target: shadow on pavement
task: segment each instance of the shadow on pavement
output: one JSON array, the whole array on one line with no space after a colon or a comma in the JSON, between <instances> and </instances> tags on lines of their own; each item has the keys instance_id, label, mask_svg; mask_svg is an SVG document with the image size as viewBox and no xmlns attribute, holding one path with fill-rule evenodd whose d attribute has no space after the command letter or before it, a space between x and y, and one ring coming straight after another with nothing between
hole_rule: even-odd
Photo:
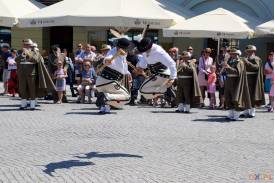
<instances>
[{"instance_id":1,"label":"shadow on pavement","mask_svg":"<svg viewBox=\"0 0 275 183\"><path fill-rule=\"evenodd\" d=\"M67 115L79 115L77 114L84 115L100 115L98 116L102 115L104 115L97 112L68 112L66 113L64 114ZM118 114L116 112L112 112L109 114ZM106 113L105 115L107 115Z\"/></svg>"},{"instance_id":2,"label":"shadow on pavement","mask_svg":"<svg viewBox=\"0 0 275 183\"><path fill-rule=\"evenodd\" d=\"M208 118L204 119L195 119L191 121L198 122L211 122L224 123L228 123L235 122L233 123L244 121L244 120L233 121L226 119L226 116L210 115L209 114Z\"/></svg>"},{"instance_id":3,"label":"shadow on pavement","mask_svg":"<svg viewBox=\"0 0 275 183\"><path fill-rule=\"evenodd\" d=\"M180 114L185 115L183 114L187 115L197 113L197 112L181 113L180 113L173 111L151 111L151 113L157 113L155 114L162 113L167 113ZM175 108L175 110L176 110L176 109Z\"/></svg>"},{"instance_id":4,"label":"shadow on pavement","mask_svg":"<svg viewBox=\"0 0 275 183\"><path fill-rule=\"evenodd\" d=\"M81 108L77 109L72 109L73 111L78 110L100 110L97 108Z\"/></svg>"},{"instance_id":5,"label":"shadow on pavement","mask_svg":"<svg viewBox=\"0 0 275 183\"><path fill-rule=\"evenodd\" d=\"M54 176L51 174L55 172L55 170L60 169L69 169L73 167L80 167L84 166L95 165L94 163L90 162L82 162L79 160L67 160L69 161L65 161L50 163L44 167L46 167L46 169L42 171L50 176Z\"/></svg>"},{"instance_id":6,"label":"shadow on pavement","mask_svg":"<svg viewBox=\"0 0 275 183\"><path fill-rule=\"evenodd\" d=\"M63 161L50 163L45 166L46 169L42 171L52 177L54 176L53 174L56 170L61 169L69 169L73 167L80 167L94 165L96 164L92 162L81 161L79 160L66 160L68 161ZM106 153L94 152L90 152L88 153L82 155L84 156L73 156L80 159L102 158L143 158L143 156L135 155L120 153Z\"/></svg>"},{"instance_id":7,"label":"shadow on pavement","mask_svg":"<svg viewBox=\"0 0 275 183\"><path fill-rule=\"evenodd\" d=\"M83 155L85 156L74 156L74 157L82 159L101 158L143 158L143 156L137 155L128 154L122 153L106 153L94 152L90 152L85 154Z\"/></svg>"}]
</instances>

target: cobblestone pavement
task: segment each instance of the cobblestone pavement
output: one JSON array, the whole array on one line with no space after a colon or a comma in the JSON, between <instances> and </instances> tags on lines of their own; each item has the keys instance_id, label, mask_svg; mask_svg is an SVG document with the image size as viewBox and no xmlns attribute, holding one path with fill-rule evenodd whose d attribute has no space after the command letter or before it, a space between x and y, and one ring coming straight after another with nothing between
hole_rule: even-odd
<instances>
[{"instance_id":1,"label":"cobblestone pavement","mask_svg":"<svg viewBox=\"0 0 275 183\"><path fill-rule=\"evenodd\" d=\"M141 183L145 182L158 183L238 183L273 182L268 180L270 175L273 177L273 114L265 112L265 109L258 109L257 118L234 122L225 122L222 118L226 115L225 111L199 109L193 109L192 114L175 114L171 108L154 108L147 106L125 107L125 110L118 110L113 114L103 116L97 115L97 109L94 104L73 104L73 103L57 105L52 104L47 101L39 101L40 106L37 111L18 111L19 99L0 96L0 182L7 183L38 183L42 182L59 183L67 182L94 183Z\"/></svg>"}]
</instances>

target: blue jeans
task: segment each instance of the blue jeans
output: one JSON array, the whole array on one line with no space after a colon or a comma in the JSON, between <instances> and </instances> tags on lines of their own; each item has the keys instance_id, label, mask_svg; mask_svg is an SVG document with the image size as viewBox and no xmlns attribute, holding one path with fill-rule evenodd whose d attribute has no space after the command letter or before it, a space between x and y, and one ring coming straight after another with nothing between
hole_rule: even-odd
<instances>
[{"instance_id":1,"label":"blue jeans","mask_svg":"<svg viewBox=\"0 0 275 183\"><path fill-rule=\"evenodd\" d=\"M138 96L138 92L140 87L144 81L145 80L144 76L137 76L133 78L133 81L131 91L131 99L135 100L135 98L136 100Z\"/></svg>"}]
</instances>

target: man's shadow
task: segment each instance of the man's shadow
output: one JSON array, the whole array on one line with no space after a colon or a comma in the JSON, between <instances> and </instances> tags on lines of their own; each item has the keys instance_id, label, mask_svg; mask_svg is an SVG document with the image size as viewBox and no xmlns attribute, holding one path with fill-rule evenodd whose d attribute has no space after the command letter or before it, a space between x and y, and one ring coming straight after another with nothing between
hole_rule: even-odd
<instances>
[{"instance_id":1,"label":"man's shadow","mask_svg":"<svg viewBox=\"0 0 275 183\"><path fill-rule=\"evenodd\" d=\"M243 121L245 120L240 120L234 121L227 119L226 116L212 115L208 115L208 118L202 119L195 119L191 121L198 122L209 122L224 123L239 122Z\"/></svg>"},{"instance_id":2,"label":"man's shadow","mask_svg":"<svg viewBox=\"0 0 275 183\"><path fill-rule=\"evenodd\" d=\"M143 158L143 156L137 155L128 154L122 153L106 153L94 152L90 152L85 154L83 155L85 156L80 156L78 155L73 157L75 157L80 159L84 159L99 158Z\"/></svg>"},{"instance_id":3,"label":"man's shadow","mask_svg":"<svg viewBox=\"0 0 275 183\"><path fill-rule=\"evenodd\" d=\"M83 166L96 165L92 162L82 162L79 160L67 160L69 161L65 161L50 163L45 166L46 168L43 172L51 176L53 176L52 172L53 173L56 171L54 170L61 169L69 169L73 167L81 167Z\"/></svg>"},{"instance_id":4,"label":"man's shadow","mask_svg":"<svg viewBox=\"0 0 275 183\"><path fill-rule=\"evenodd\" d=\"M83 161L77 160L66 160L68 161L63 161L50 163L45 166L46 169L42 171L45 173L51 176L55 176L53 174L56 170L61 169L69 169L73 167L80 167L92 165L96 165L94 164L96 163ZM143 158L143 156L129 154L121 153L106 153L94 152L91 152L87 153L82 155L84 156L77 155L73 157L81 159L102 158Z\"/></svg>"}]
</instances>

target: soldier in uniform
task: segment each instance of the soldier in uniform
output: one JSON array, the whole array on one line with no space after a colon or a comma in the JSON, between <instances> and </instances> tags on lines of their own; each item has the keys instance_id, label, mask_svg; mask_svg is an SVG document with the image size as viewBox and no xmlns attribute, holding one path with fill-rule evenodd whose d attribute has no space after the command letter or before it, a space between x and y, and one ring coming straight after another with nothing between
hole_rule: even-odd
<instances>
[{"instance_id":1,"label":"soldier in uniform","mask_svg":"<svg viewBox=\"0 0 275 183\"><path fill-rule=\"evenodd\" d=\"M27 40L23 40L23 48L20 53L21 53L15 60L17 63L17 69L19 89L19 93L22 99L20 109L23 110L27 108L27 100L30 100L30 109L35 111L35 107L36 103L35 100L37 97L41 97L45 96L50 89L54 88L54 85L49 75L45 66L44 65L42 56L36 51L32 49L33 42L29 39L25 39Z\"/></svg>"},{"instance_id":2,"label":"soldier in uniform","mask_svg":"<svg viewBox=\"0 0 275 183\"><path fill-rule=\"evenodd\" d=\"M103 68L96 80L96 85L98 92L105 93L97 102L100 108L99 114L110 114L110 107L120 108L129 101L130 95L126 88L122 84L121 82L124 76L125 75L129 74L127 60L126 62L127 50L130 45L130 41L125 38L119 38L116 46L108 52L104 60L104 66L100 70Z\"/></svg>"},{"instance_id":3,"label":"soldier in uniform","mask_svg":"<svg viewBox=\"0 0 275 183\"><path fill-rule=\"evenodd\" d=\"M177 86L177 91L176 98L178 105L176 112L181 112L188 113L190 112L191 104L200 103L201 94L198 82L197 74L195 64L196 60L195 59L189 60L190 57L187 51L183 51L183 52L180 59L178 69L177 68L178 73Z\"/></svg>"},{"instance_id":4,"label":"soldier in uniform","mask_svg":"<svg viewBox=\"0 0 275 183\"><path fill-rule=\"evenodd\" d=\"M259 57L255 55L256 49L257 48L253 45L248 45L245 50L246 56L244 59L246 70L248 82L250 97L251 104L251 108L245 111L244 112L242 116L251 118L255 117L256 113L255 107L262 105L265 105L264 89L263 70L263 65L262 61Z\"/></svg>"},{"instance_id":5,"label":"soldier in uniform","mask_svg":"<svg viewBox=\"0 0 275 183\"><path fill-rule=\"evenodd\" d=\"M248 86L247 79L244 62L240 59L238 50L234 48L230 50L230 57L228 61L225 61L223 68L226 72L227 74L227 78L225 81L225 103L229 110L229 114L227 117L228 120L232 120L234 121L238 120L240 115L239 111L246 109L250 109L251 105Z\"/></svg>"}]
</instances>

